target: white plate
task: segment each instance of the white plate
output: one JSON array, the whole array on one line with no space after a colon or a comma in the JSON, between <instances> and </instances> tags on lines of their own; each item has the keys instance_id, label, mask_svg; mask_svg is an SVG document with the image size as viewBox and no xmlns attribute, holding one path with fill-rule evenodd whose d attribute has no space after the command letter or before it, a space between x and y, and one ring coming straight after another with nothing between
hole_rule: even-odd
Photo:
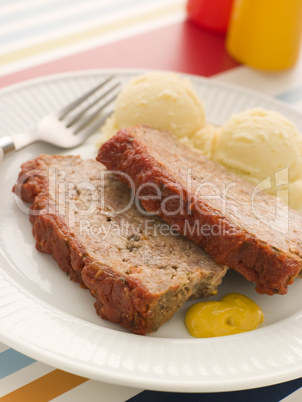
<instances>
[{"instance_id":1,"label":"white plate","mask_svg":"<svg viewBox=\"0 0 302 402\"><path fill-rule=\"evenodd\" d=\"M219 298L232 291L238 291L254 299L264 310L266 321L265 326L255 331L233 336L208 339L196 339L189 336L184 325L184 315L191 302L189 302L167 323L154 335L145 337L131 334L97 316L93 306L94 300L87 291L67 279L50 256L41 254L35 250L28 216L18 208L11 190L22 162L35 157L40 153L61 153L60 149L44 144L34 144L4 162L1 167L0 234L0 340L14 348L38 360L70 372L101 381L149 389L190 392L204 392L237 390L264 386L300 377L302 372L302 281L298 280L289 288L289 293L284 296L274 296L258 295L254 290L254 286L234 272L229 272L223 284L219 289ZM26 129L46 113L70 101L105 75L115 72L124 82L141 71L112 70L108 71L100 70L52 76L19 84L0 91L1 116L0 123L0 134L8 134ZM205 103L207 119L212 123L221 124L234 112L257 106L276 110L288 117L302 130L302 116L279 102L239 88L206 79L190 76L197 91ZM71 152L91 157L95 156L94 140L90 138L89 143Z\"/></svg>"}]
</instances>

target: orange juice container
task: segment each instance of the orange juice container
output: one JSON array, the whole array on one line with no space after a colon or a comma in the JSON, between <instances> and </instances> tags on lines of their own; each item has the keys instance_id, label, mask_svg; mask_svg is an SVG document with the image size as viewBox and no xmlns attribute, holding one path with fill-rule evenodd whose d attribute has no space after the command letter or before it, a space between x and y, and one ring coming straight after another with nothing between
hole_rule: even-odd
<instances>
[{"instance_id":1,"label":"orange juice container","mask_svg":"<svg viewBox=\"0 0 302 402\"><path fill-rule=\"evenodd\" d=\"M281 70L290 68L296 63L300 48L302 28L302 0L235 0L233 6L226 41L226 49L233 58L242 63L257 68L269 70Z\"/></svg>"}]
</instances>

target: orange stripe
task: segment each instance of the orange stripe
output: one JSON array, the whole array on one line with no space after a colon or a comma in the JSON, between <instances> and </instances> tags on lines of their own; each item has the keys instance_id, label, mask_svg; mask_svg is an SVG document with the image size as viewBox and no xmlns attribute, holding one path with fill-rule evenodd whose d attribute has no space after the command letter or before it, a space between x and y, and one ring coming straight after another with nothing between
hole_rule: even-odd
<instances>
[{"instance_id":1,"label":"orange stripe","mask_svg":"<svg viewBox=\"0 0 302 402\"><path fill-rule=\"evenodd\" d=\"M34 381L12 392L1 398L1 402L47 402L54 398L87 381L88 379L78 376L56 369L50 373L41 377Z\"/></svg>"}]
</instances>

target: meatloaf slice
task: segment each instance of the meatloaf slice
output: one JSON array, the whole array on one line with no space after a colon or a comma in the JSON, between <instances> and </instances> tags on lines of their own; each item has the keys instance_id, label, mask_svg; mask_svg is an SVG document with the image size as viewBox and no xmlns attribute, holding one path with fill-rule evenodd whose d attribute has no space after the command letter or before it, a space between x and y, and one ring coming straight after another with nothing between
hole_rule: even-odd
<instances>
[{"instance_id":1,"label":"meatloaf slice","mask_svg":"<svg viewBox=\"0 0 302 402\"><path fill-rule=\"evenodd\" d=\"M132 195L127 186L119 181L99 163L94 160L83 160L77 156L54 156L42 155L35 159L23 164L14 192L26 202L32 203L30 216L37 249L42 252L52 254L60 267L74 280L86 285L96 300L95 307L98 314L102 317L129 329L135 333L144 334L156 331L160 325L169 320L188 298L193 297L208 296L215 293L227 269L215 263L202 249L189 240L171 231L170 227L156 216L143 216L134 203Z\"/></svg>"},{"instance_id":2,"label":"meatloaf slice","mask_svg":"<svg viewBox=\"0 0 302 402\"><path fill-rule=\"evenodd\" d=\"M167 132L161 132L146 126L138 126L120 131L100 148L97 160L103 163L110 170L124 172L125 176L117 175L136 190L136 195L145 209L157 214L181 233L202 247L219 263L231 267L256 284L256 292L272 295L276 293L283 294L287 293L287 287L301 271L302 244L302 215L288 207L275 197L258 191L249 183L193 150L189 149Z\"/></svg>"}]
</instances>

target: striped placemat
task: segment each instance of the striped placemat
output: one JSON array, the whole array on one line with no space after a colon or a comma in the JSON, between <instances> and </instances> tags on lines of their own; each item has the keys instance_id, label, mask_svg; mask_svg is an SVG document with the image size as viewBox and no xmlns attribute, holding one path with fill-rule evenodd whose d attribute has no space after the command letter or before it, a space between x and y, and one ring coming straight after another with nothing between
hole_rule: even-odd
<instances>
[{"instance_id":1,"label":"striped placemat","mask_svg":"<svg viewBox=\"0 0 302 402\"><path fill-rule=\"evenodd\" d=\"M0 87L38 76L59 72L86 68L121 67L153 68L171 70L208 76L239 85L276 97L302 112L302 56L293 71L270 74L240 66L228 56L224 48L224 37L204 32L186 22L185 0L90 0L83 1L75 0L0 0ZM174 394L158 393L102 383L67 373L34 360L0 343L0 400L13 402L28 401L41 401L77 402L97 400L118 402L132 399L133 402L157 400L162 401L236 401L261 399L267 401L278 401L302 386L302 379L262 389L222 394ZM292 402L301 400L301 393L297 396L293 395L287 399Z\"/></svg>"},{"instance_id":2,"label":"striped placemat","mask_svg":"<svg viewBox=\"0 0 302 402\"><path fill-rule=\"evenodd\" d=\"M155 400L159 402L169 401L178 402L186 401L195 402L224 402L228 401L237 402L253 402L258 399L267 402L277 402L285 398L302 386L302 378L285 383L253 390L240 391L225 393L211 393L177 394L142 390L103 383L88 379L62 371L36 361L0 343L0 397L3 402L45 402L49 401L66 402L78 402L99 400L106 402L123 402L128 400L132 402L151 402ZM302 389L296 394L291 396L288 402L301 402Z\"/></svg>"},{"instance_id":3,"label":"striped placemat","mask_svg":"<svg viewBox=\"0 0 302 402\"><path fill-rule=\"evenodd\" d=\"M28 0L19 1L15 0L2 0L0 4L1 8L0 19L0 47L1 51L0 66L1 75L7 74L36 65L98 46L103 45L163 26L184 20L185 16L185 0L154 0L150 1L142 0L87 0L83 1L77 0Z\"/></svg>"}]
</instances>

